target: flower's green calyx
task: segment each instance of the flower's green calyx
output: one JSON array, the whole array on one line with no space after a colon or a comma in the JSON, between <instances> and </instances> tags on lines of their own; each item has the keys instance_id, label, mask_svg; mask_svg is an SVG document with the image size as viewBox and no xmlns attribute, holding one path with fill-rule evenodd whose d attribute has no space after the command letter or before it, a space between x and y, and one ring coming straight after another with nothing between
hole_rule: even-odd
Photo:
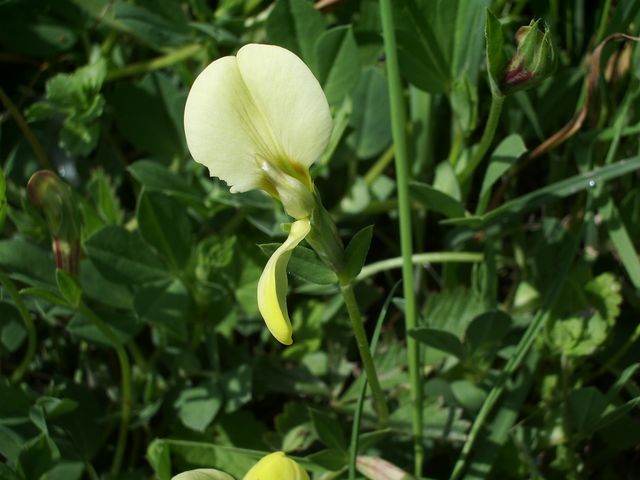
<instances>
[{"instance_id":1,"label":"flower's green calyx","mask_svg":"<svg viewBox=\"0 0 640 480\"><path fill-rule=\"evenodd\" d=\"M531 21L530 25L521 27L516 33L517 49L507 66L500 87L503 94L509 94L535 86L547 78L555 71L557 64L557 54L555 50L549 28L545 24L543 32L540 28L540 20Z\"/></svg>"}]
</instances>

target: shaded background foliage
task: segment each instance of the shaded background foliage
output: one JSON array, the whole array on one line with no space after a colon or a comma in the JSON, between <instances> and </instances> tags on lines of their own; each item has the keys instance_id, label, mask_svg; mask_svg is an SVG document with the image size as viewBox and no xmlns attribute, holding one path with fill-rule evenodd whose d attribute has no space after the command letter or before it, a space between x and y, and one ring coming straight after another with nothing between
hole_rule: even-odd
<instances>
[{"instance_id":1,"label":"shaded background foliage","mask_svg":"<svg viewBox=\"0 0 640 480\"><path fill-rule=\"evenodd\" d=\"M249 1L10 0L0 3L1 163L6 182L5 220L0 241L0 267L21 290L18 302L4 285L0 299L0 478L13 479L108 477L117 445L123 395L116 343L122 344L132 365L131 415L120 478L168 478L186 468L211 465L240 477L263 452L278 448L300 458L316 478L345 478L349 427L362 384L355 345L331 272L308 250L297 250L291 262L294 345L284 349L270 338L256 309L255 290L266 256L283 237L280 225L288 221L280 207L257 192L234 195L190 159L183 136L182 113L189 86L205 65L249 42L270 42L293 50L309 65L326 92L335 120L329 151L313 167L317 186L346 240L366 225L375 224L373 240L357 292L371 329L400 273L384 261L399 256L391 128L378 4L374 1L330 2L322 9L305 0ZM597 99L582 130L569 141L532 162L525 155L570 120L582 104L590 52L611 32L637 33L640 1L394 1L401 68L411 113L410 126L416 252L452 252L450 257L416 258L416 283L421 316L414 335L423 345L425 477L447 479L473 419L527 327L540 314L546 321L475 449L466 478L633 478L640 467L640 437L637 339L640 271L637 254L640 206L638 175L638 53L630 43L612 43L604 51ZM560 58L556 74L536 88L507 97L490 155L466 182L460 176L484 130L491 96L486 74L484 35L486 6L502 21L507 57L515 51L514 32L534 17L549 24ZM366 401L359 452L380 456L409 472L412 462L402 300L396 297L384 320L376 362L392 410L390 428L378 431L370 403ZM77 284L56 274L46 220L27 200L26 185L32 172L52 168L71 186L82 225L82 261ZM30 332L19 313L22 304L35 324L35 352L19 379L14 374L28 350ZM118 340L97 329L92 313L101 319Z\"/></svg>"}]
</instances>

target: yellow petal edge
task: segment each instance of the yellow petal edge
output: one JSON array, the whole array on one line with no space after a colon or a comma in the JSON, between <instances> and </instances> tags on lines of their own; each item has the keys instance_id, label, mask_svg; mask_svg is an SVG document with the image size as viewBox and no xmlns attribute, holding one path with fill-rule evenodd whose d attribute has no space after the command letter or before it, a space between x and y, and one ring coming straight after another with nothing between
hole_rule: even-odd
<instances>
[{"instance_id":1,"label":"yellow petal edge","mask_svg":"<svg viewBox=\"0 0 640 480\"><path fill-rule=\"evenodd\" d=\"M288 345L292 344L292 328L287 309L286 296L288 285L287 273L286 269L293 249L305 238L311 229L309 219L302 219L293 222L287 239L272 255L268 261L259 280L257 291L257 298L259 310L269 330L276 339L283 344Z\"/></svg>"},{"instance_id":2,"label":"yellow petal edge","mask_svg":"<svg viewBox=\"0 0 640 480\"><path fill-rule=\"evenodd\" d=\"M212 469L197 469L184 472L172 477L172 480L234 480L234 478L228 474L224 472L218 470Z\"/></svg>"},{"instance_id":3,"label":"yellow petal edge","mask_svg":"<svg viewBox=\"0 0 640 480\"><path fill-rule=\"evenodd\" d=\"M293 460L285 456L284 452L275 452L264 457L248 471L243 480L309 480L309 477L305 470Z\"/></svg>"}]
</instances>

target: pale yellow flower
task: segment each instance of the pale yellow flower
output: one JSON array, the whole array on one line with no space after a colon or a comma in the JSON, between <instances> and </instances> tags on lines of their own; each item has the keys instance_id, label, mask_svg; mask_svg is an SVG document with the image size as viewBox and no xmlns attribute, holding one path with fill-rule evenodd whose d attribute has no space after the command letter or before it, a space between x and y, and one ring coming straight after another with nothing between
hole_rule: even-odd
<instances>
[{"instance_id":1,"label":"pale yellow flower","mask_svg":"<svg viewBox=\"0 0 640 480\"><path fill-rule=\"evenodd\" d=\"M278 341L284 344L292 344L292 331L286 305L287 276L286 267L292 251L310 231L310 218L315 204L313 183L309 174L309 166L316 161L327 145L332 126L328 103L320 85L306 65L292 52L277 46L250 44L241 48L236 55L220 58L209 65L195 80L186 103L184 119L186 137L189 149L194 159L208 168L211 176L219 177L230 186L232 192L243 192L254 189L261 189L281 201L286 212L296 220L291 226L289 237L269 260L258 284L258 306L268 328Z\"/></svg>"}]
</instances>

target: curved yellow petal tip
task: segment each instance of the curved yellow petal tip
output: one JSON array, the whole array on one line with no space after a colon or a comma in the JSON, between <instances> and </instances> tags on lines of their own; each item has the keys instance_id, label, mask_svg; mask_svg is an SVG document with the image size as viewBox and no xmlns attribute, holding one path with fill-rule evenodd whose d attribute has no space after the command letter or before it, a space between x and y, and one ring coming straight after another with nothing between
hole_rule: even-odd
<instances>
[{"instance_id":1,"label":"curved yellow petal tip","mask_svg":"<svg viewBox=\"0 0 640 480\"><path fill-rule=\"evenodd\" d=\"M259 280L257 291L257 298L259 310L270 332L281 343L287 345L292 344L292 328L287 309L286 296L288 286L287 271L287 265L293 250L306 236L311 229L309 219L301 219L292 223L288 238L272 255L268 261Z\"/></svg>"},{"instance_id":2,"label":"curved yellow petal tip","mask_svg":"<svg viewBox=\"0 0 640 480\"><path fill-rule=\"evenodd\" d=\"M274 452L264 457L249 470L242 480L309 480L309 476L305 470L293 460L289 458L282 452Z\"/></svg>"}]
</instances>

